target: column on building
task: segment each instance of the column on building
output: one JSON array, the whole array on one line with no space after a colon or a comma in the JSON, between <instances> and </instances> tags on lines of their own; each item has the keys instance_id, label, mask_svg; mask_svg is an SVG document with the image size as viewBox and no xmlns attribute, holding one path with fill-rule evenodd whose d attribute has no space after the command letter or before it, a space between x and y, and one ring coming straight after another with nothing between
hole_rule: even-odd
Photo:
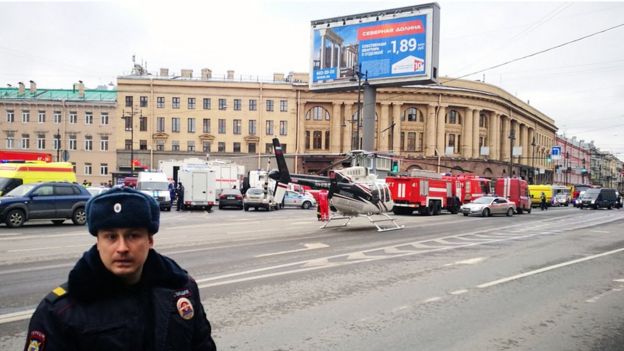
<instances>
[{"instance_id":1,"label":"column on building","mask_svg":"<svg viewBox=\"0 0 624 351\"><path fill-rule=\"evenodd\" d=\"M345 104L343 124L342 123L343 129L343 133L342 142L343 140L342 148L342 152L346 152L352 150L351 142L352 138L353 122L352 116L357 107L356 108L356 104Z\"/></svg>"},{"instance_id":2,"label":"column on building","mask_svg":"<svg viewBox=\"0 0 624 351\"><path fill-rule=\"evenodd\" d=\"M499 135L500 146L501 148L500 158L499 160L504 162L508 162L510 157L510 148L509 139L510 125L510 121L509 117L505 116L501 116L500 122L502 123L501 133Z\"/></svg>"},{"instance_id":3,"label":"column on building","mask_svg":"<svg viewBox=\"0 0 624 351\"><path fill-rule=\"evenodd\" d=\"M380 125L376 126L378 132L377 135L377 151L385 152L389 151L388 137L391 133L391 129L388 128L390 124L389 119L389 111L390 103L386 102L382 102L381 107L379 120L379 124Z\"/></svg>"},{"instance_id":4,"label":"column on building","mask_svg":"<svg viewBox=\"0 0 624 351\"><path fill-rule=\"evenodd\" d=\"M296 148L297 148L296 152L301 154L305 153L305 137L306 133L305 126L305 102L301 101L298 105L299 116L297 116L297 123L298 127L297 128L300 132ZM262 123L258 122L258 132L260 136L260 128L263 128ZM262 145L264 144L259 144Z\"/></svg>"},{"instance_id":5,"label":"column on building","mask_svg":"<svg viewBox=\"0 0 624 351\"><path fill-rule=\"evenodd\" d=\"M342 102L333 102L332 105L333 109L332 114L330 120L331 120L330 131L330 152L335 153L340 153L340 142L341 122L342 118L341 117L341 112Z\"/></svg>"},{"instance_id":6,"label":"column on building","mask_svg":"<svg viewBox=\"0 0 624 351\"><path fill-rule=\"evenodd\" d=\"M436 105L428 105L427 108L425 120L425 156L430 157L435 156L436 140Z\"/></svg>"},{"instance_id":7,"label":"column on building","mask_svg":"<svg viewBox=\"0 0 624 351\"><path fill-rule=\"evenodd\" d=\"M489 115L488 131L489 133L489 158L493 160L500 160L499 144L500 145L499 141L500 129L500 114L494 112L490 112Z\"/></svg>"},{"instance_id":8,"label":"column on building","mask_svg":"<svg viewBox=\"0 0 624 351\"><path fill-rule=\"evenodd\" d=\"M512 126L514 129L514 138L513 147L519 147L521 143L520 124L518 120L514 120L512 124ZM514 163L521 163L521 160L520 156L516 156L515 160L514 158Z\"/></svg>"},{"instance_id":9,"label":"column on building","mask_svg":"<svg viewBox=\"0 0 624 351\"><path fill-rule=\"evenodd\" d=\"M440 106L436 118L436 147L439 154L437 155L441 156L445 155L445 118L446 114L447 106Z\"/></svg>"},{"instance_id":10,"label":"column on building","mask_svg":"<svg viewBox=\"0 0 624 351\"><path fill-rule=\"evenodd\" d=\"M480 147L479 143L480 133L480 118L481 110L475 109L473 112L473 124L472 147L472 152L473 158L478 158L480 155Z\"/></svg>"},{"instance_id":11,"label":"column on building","mask_svg":"<svg viewBox=\"0 0 624 351\"><path fill-rule=\"evenodd\" d=\"M534 140L534 129L529 127L527 127L527 157L528 155L527 161L527 165L533 167L535 166L535 162L534 158L535 148L533 140Z\"/></svg>"},{"instance_id":12,"label":"column on building","mask_svg":"<svg viewBox=\"0 0 624 351\"><path fill-rule=\"evenodd\" d=\"M401 103L393 103L392 108L392 117L395 125L393 129L393 153L397 155L400 154L401 148L400 141L400 137L402 129L401 111Z\"/></svg>"},{"instance_id":13,"label":"column on building","mask_svg":"<svg viewBox=\"0 0 624 351\"><path fill-rule=\"evenodd\" d=\"M528 143L528 129L526 124L521 124L520 127L520 131L522 143L522 158L520 163L524 165L528 165L528 159L529 161L528 154L528 148L529 150Z\"/></svg>"},{"instance_id":14,"label":"column on building","mask_svg":"<svg viewBox=\"0 0 624 351\"><path fill-rule=\"evenodd\" d=\"M467 159L473 158L472 149L472 145L473 137L472 139L473 131L473 111L475 110L468 106L465 110L462 128L461 149L461 155Z\"/></svg>"}]
</instances>

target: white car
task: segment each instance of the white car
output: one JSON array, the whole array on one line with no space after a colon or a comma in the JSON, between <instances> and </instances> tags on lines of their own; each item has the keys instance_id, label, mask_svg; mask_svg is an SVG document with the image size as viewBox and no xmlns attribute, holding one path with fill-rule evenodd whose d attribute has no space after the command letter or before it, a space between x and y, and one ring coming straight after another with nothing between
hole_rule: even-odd
<instances>
[{"instance_id":1,"label":"white car","mask_svg":"<svg viewBox=\"0 0 624 351\"><path fill-rule=\"evenodd\" d=\"M87 187L86 190L93 196L95 196L109 190L111 189L107 187Z\"/></svg>"},{"instance_id":2,"label":"white car","mask_svg":"<svg viewBox=\"0 0 624 351\"><path fill-rule=\"evenodd\" d=\"M286 191L283 202L284 207L299 207L304 209L308 209L312 207L316 206L316 201L313 196L309 193L304 193L304 194L293 191Z\"/></svg>"},{"instance_id":3,"label":"white car","mask_svg":"<svg viewBox=\"0 0 624 351\"><path fill-rule=\"evenodd\" d=\"M460 207L460 212L465 216L476 214L484 217L488 217L495 214L504 214L508 216L513 216L516 211L516 207L515 203L506 199L507 198L492 196L484 196L477 199L472 202L465 204Z\"/></svg>"}]
</instances>

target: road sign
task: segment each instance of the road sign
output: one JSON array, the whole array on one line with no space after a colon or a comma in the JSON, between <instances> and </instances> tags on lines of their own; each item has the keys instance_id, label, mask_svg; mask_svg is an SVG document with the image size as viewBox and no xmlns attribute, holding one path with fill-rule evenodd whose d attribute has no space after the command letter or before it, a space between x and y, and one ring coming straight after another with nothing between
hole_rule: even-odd
<instances>
[{"instance_id":1,"label":"road sign","mask_svg":"<svg viewBox=\"0 0 624 351\"><path fill-rule=\"evenodd\" d=\"M557 160L561 159L561 147L559 146L553 146L551 149L551 157L553 160Z\"/></svg>"}]
</instances>

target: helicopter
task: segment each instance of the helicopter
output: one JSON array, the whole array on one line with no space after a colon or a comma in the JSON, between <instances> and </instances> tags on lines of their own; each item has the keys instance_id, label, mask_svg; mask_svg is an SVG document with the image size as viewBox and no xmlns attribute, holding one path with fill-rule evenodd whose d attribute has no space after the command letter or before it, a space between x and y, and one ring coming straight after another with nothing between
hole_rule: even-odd
<instances>
[{"instance_id":1,"label":"helicopter","mask_svg":"<svg viewBox=\"0 0 624 351\"><path fill-rule=\"evenodd\" d=\"M397 224L395 219L387 214L392 210L394 204L391 198L388 186L385 182L378 180L376 175L370 174L367 167L353 166L338 170L330 170L327 176L295 174L290 174L286 162L281 145L278 138L273 138L273 145L278 169L271 172L268 177L276 181L275 192L275 201L281 202L290 183L309 186L314 189L324 189L328 191L328 198L332 212L337 212L321 228L327 228L332 221L344 221L341 226L347 226L351 219L360 216L365 216L380 232L401 229L405 226ZM371 154L360 150L351 152L347 159L339 161L341 162L358 157L366 157Z\"/></svg>"}]
</instances>

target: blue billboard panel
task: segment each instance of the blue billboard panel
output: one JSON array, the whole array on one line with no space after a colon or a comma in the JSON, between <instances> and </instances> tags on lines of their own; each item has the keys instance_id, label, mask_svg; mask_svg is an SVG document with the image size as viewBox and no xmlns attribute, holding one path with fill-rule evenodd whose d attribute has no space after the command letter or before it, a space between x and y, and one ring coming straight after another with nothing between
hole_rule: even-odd
<instances>
[{"instance_id":1,"label":"blue billboard panel","mask_svg":"<svg viewBox=\"0 0 624 351\"><path fill-rule=\"evenodd\" d=\"M310 89L329 89L354 88L354 78L359 75L361 79L367 79L371 85L385 86L407 84L416 84L420 81L427 83L436 80L438 61L438 27L439 7L434 3L415 7L387 10L380 13L363 14L312 22L312 53L310 81Z\"/></svg>"}]
</instances>

